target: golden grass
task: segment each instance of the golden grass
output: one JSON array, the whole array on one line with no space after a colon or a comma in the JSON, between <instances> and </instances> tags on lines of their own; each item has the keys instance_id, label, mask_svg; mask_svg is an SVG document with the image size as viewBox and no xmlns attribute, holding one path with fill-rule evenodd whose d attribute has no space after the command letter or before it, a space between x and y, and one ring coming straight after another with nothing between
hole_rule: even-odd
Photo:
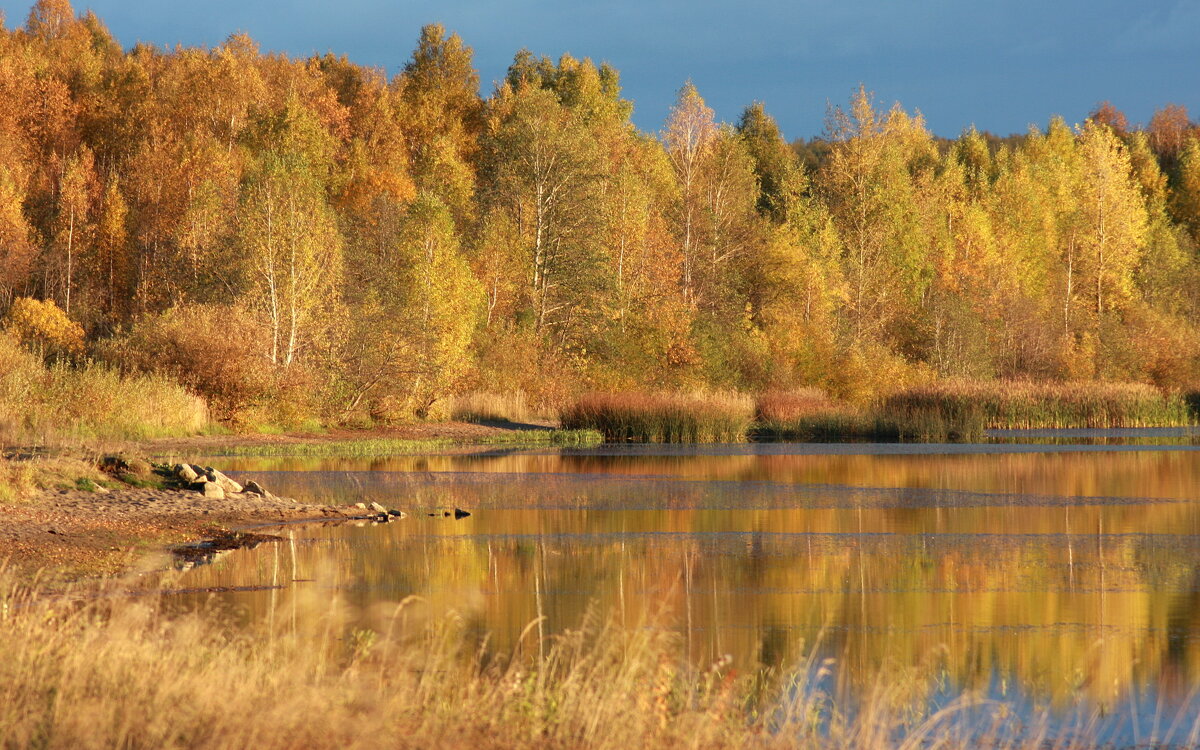
<instances>
[{"instance_id":1,"label":"golden grass","mask_svg":"<svg viewBox=\"0 0 1200 750\"><path fill-rule=\"evenodd\" d=\"M679 666L672 637L661 630L584 629L553 640L538 657L485 658L455 619L405 634L403 607L397 609L390 634L339 630L333 621L306 631L281 616L275 626L235 633L217 611L168 618L156 600L109 599L78 606L65 603L39 604L10 588L0 598L0 736L12 747L209 747L213 748L472 747L630 747L739 746L753 734L740 720L737 690L743 686L717 667L696 674Z\"/></svg>"},{"instance_id":2,"label":"golden grass","mask_svg":"<svg viewBox=\"0 0 1200 750\"><path fill-rule=\"evenodd\" d=\"M111 368L97 363L44 365L39 359L24 350L9 336L0 333L0 441L45 443L66 439L91 440L119 440L193 434L204 431L209 425L208 411L203 400L189 393L176 383L162 376L126 376Z\"/></svg>"},{"instance_id":3,"label":"golden grass","mask_svg":"<svg viewBox=\"0 0 1200 750\"><path fill-rule=\"evenodd\" d=\"M754 415L754 402L749 396L735 392L695 392L678 394L602 393L584 394L560 414L564 429L585 429L598 431L610 442L739 442L745 440Z\"/></svg>"},{"instance_id":4,"label":"golden grass","mask_svg":"<svg viewBox=\"0 0 1200 750\"><path fill-rule=\"evenodd\" d=\"M697 669L683 660L683 638L650 624L627 629L593 619L578 629L540 642L535 621L514 653L493 654L454 616L427 625L410 625L404 603L394 606L381 631L347 629L337 597L315 590L299 617L291 606L274 607L259 625L238 625L238 619L209 606L189 614L167 614L169 600L153 597L39 598L35 593L0 580L0 737L5 747L76 748L343 748L386 746L404 748L739 748L1044 747L1048 714L1025 716L1027 733L1015 741L996 734L1012 719L1008 707L964 697L946 709L928 708L939 679L935 665L891 673L870 685L855 712L842 711L833 696L837 664L810 658L783 670L742 672L725 658ZM1086 722L1077 737L1053 743L1063 749L1095 745ZM1175 729L1177 742L1194 729L1192 720ZM973 708L974 724L960 718Z\"/></svg>"},{"instance_id":5,"label":"golden grass","mask_svg":"<svg viewBox=\"0 0 1200 750\"><path fill-rule=\"evenodd\" d=\"M502 422L525 423L546 421L553 417L535 409L529 404L526 394L520 391L502 393L486 391L474 391L456 396L450 402L449 417L454 420L473 422Z\"/></svg>"}]
</instances>

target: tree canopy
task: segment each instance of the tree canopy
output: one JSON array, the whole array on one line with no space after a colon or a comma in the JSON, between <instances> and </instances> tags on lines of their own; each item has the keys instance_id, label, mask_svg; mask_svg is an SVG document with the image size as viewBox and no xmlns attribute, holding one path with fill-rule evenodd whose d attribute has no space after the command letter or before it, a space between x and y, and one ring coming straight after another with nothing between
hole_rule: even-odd
<instances>
[{"instance_id":1,"label":"tree canopy","mask_svg":"<svg viewBox=\"0 0 1200 750\"><path fill-rule=\"evenodd\" d=\"M94 14L77 15L67 0L38 0L22 28L0 29L0 314L26 340L59 356L105 356L144 370L166 361L128 347L165 346L182 320L213 328L225 310L252 347L211 347L248 361L222 372L253 379L253 388L222 382L219 404L290 402L297 412L331 420L388 419L427 413L440 399L466 387L519 388L546 402L586 388L785 388L812 384L855 399L883 392L898 378L972 377L1125 379L1178 388L1200 377L1200 132L1183 107L1167 104L1143 129L1105 101L1080 125L1054 119L1022 136L1003 138L970 130L953 140L936 138L916 111L878 104L864 87L831 112L822 138L788 144L764 103L752 102L734 124L719 123L696 86L686 81L660 133L639 132L613 67L566 55L554 61L522 49L496 89L482 96L469 45L438 24L419 30L411 58L394 78L331 55L300 59L263 52L244 34L211 49L119 48ZM174 354L164 372L200 389L204 383ZM219 331L196 331L195 341L217 341Z\"/></svg>"}]
</instances>

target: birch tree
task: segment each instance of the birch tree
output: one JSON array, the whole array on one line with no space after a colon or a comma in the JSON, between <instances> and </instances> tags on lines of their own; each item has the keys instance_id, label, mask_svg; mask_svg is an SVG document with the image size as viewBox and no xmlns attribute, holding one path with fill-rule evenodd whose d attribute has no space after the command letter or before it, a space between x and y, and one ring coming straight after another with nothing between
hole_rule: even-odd
<instances>
[{"instance_id":1,"label":"birch tree","mask_svg":"<svg viewBox=\"0 0 1200 750\"><path fill-rule=\"evenodd\" d=\"M319 334L322 314L339 291L342 266L342 240L326 196L325 181L328 177L331 148L327 134L311 115L293 99L284 109L259 123L259 135L265 150L243 185L238 240L243 259L249 298L265 317L271 332L271 363L286 368L290 367Z\"/></svg>"},{"instance_id":2,"label":"birch tree","mask_svg":"<svg viewBox=\"0 0 1200 750\"><path fill-rule=\"evenodd\" d=\"M488 148L492 182L491 202L508 213L525 249L528 309L538 330L562 329L575 306L588 307L602 261L597 233L603 219L596 200L602 165L596 142L573 111L560 105L553 91L525 83L516 90L509 88L501 93L489 125Z\"/></svg>"}]
</instances>

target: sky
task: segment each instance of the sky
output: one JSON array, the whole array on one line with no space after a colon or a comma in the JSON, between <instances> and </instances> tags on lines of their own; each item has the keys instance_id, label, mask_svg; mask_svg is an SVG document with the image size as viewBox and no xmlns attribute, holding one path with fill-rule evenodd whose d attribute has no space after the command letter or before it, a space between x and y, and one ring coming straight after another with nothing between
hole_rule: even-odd
<instances>
[{"instance_id":1,"label":"sky","mask_svg":"<svg viewBox=\"0 0 1200 750\"><path fill-rule=\"evenodd\" d=\"M1001 134L1023 132L1057 114L1071 123L1081 122L1099 101L1110 100L1134 123L1145 123L1163 103L1183 104L1200 120L1200 0L725 0L557 0L437 0L293 0L74 0L77 12L91 7L122 44L214 46L238 30L250 34L265 49L300 56L331 51L359 63L398 72L410 55L422 25L440 21L474 49L484 95L502 78L517 49L555 58L564 53L610 63L620 71L624 96L635 103L634 122L645 131L660 131L680 86L690 78L721 120L733 123L749 103L762 100L789 139L820 135L830 105L844 104L861 83L886 107L898 101L907 109L920 111L935 134L952 137L971 126ZM24 23L31 1L0 0L9 28Z\"/></svg>"}]
</instances>

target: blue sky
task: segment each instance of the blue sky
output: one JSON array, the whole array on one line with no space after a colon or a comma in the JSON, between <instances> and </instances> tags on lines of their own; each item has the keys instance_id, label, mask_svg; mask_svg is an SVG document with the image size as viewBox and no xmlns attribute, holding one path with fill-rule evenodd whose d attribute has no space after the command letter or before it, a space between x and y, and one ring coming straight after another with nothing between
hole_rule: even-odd
<instances>
[{"instance_id":1,"label":"blue sky","mask_svg":"<svg viewBox=\"0 0 1200 750\"><path fill-rule=\"evenodd\" d=\"M721 119L732 122L750 101L762 100L790 138L820 134L828 103L843 103L861 81L886 105L898 100L907 108L921 110L934 132L951 137L970 125L1002 134L1026 130L1030 123L1044 124L1053 113L1079 123L1098 100L1111 99L1134 123L1147 121L1155 108L1169 102L1187 105L1194 118L1200 117L1200 0L1086 0L973 0L749 0L721 2L706 0L596 0L584 3L539 0L410 2L401 0L276 1L268 0L75 0L76 9L93 8L125 47L139 41L162 45L216 45L234 31L246 31L265 48L302 56L328 50L395 73L409 56L421 25L437 21L458 32L472 48L486 95L520 47L555 58L564 52L609 62L621 71L625 95L635 102L634 121L644 130L659 130L679 86L690 77ZM23 23L31 3L0 0L9 27Z\"/></svg>"}]
</instances>

